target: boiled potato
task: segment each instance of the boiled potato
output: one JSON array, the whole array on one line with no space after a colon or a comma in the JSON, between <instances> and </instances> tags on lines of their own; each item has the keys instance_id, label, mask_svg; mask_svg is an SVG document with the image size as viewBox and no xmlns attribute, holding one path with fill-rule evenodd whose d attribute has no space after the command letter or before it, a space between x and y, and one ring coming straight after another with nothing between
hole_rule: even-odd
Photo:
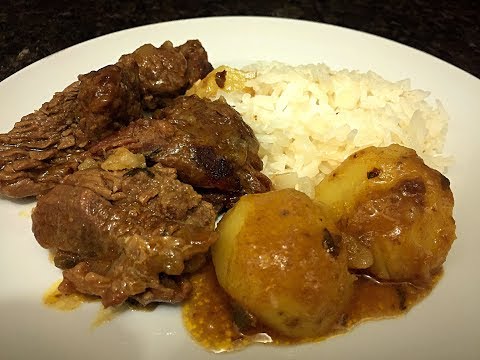
<instances>
[{"instance_id":1,"label":"boiled potato","mask_svg":"<svg viewBox=\"0 0 480 360\"><path fill-rule=\"evenodd\" d=\"M413 150L397 145L379 148L371 147L361 150L348 158L316 187L315 200L331 208L337 227L342 231L349 250L350 266L356 268L366 268L371 275L383 280L420 282L429 281L431 277L442 265L455 238L455 225L452 214L454 200L447 178L437 171L429 168Z\"/></svg>"},{"instance_id":2,"label":"boiled potato","mask_svg":"<svg viewBox=\"0 0 480 360\"><path fill-rule=\"evenodd\" d=\"M219 239L212 248L212 257L219 283L236 302L262 322L282 334L292 337L318 336L325 333L337 322L350 300L354 277L348 273L346 253L340 238L334 226L323 211L322 207L317 205L307 195L292 189L287 189L261 194L243 196L234 207L226 213L218 225Z\"/></svg>"}]
</instances>

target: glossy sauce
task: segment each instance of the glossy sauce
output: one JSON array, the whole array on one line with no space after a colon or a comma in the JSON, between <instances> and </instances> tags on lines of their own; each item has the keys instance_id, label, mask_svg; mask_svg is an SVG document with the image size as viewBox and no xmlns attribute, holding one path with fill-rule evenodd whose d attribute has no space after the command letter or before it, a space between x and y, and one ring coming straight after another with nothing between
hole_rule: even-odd
<instances>
[{"instance_id":1,"label":"glossy sauce","mask_svg":"<svg viewBox=\"0 0 480 360\"><path fill-rule=\"evenodd\" d=\"M360 276L354 284L354 293L349 307L339 326L326 335L320 337L293 339L276 333L260 324L256 324L244 313L240 313L232 305L230 299L218 283L213 265L209 263L200 270L191 276L193 290L190 299L185 302L182 309L184 324L194 340L205 348L215 352L229 351L239 349L253 343L272 343L278 345L286 345L320 341L331 336L343 333L347 331L363 321L398 316L405 313L429 293L441 277L442 272L437 274L430 285L423 287L417 287L408 283L380 283L368 277ZM57 310L66 311L72 311L87 302L98 302L98 297L77 294L66 295L59 292L58 287L61 281L57 281L45 293L43 299L44 304ZM127 310L153 311L156 306L139 307L128 303L118 307L101 308L92 322L92 329L109 322Z\"/></svg>"},{"instance_id":2,"label":"glossy sauce","mask_svg":"<svg viewBox=\"0 0 480 360\"><path fill-rule=\"evenodd\" d=\"M125 312L129 310L153 311L156 308L157 304L153 304L146 306L141 306L127 302L119 306L104 308L99 301L99 297L77 293L67 294L62 293L57 289L61 282L61 279L53 284L45 293L43 297L43 303L47 306L54 309L62 311L73 311L85 303L95 302L100 304L100 308L97 313L91 324L92 328L96 328L105 324L111 321Z\"/></svg>"},{"instance_id":3,"label":"glossy sauce","mask_svg":"<svg viewBox=\"0 0 480 360\"><path fill-rule=\"evenodd\" d=\"M262 326L245 320L243 316L238 316L236 309L232 306L228 296L218 284L213 264L209 264L192 276L193 294L183 307L183 315L184 323L194 340L204 347L215 352L229 351L241 348L250 344L259 342L285 345L319 341L334 335L345 332L363 321L398 316L404 314L417 303L430 293L432 289L441 277L442 272L438 273L430 285L423 287L417 287L409 283L380 283L366 276L359 276L354 285L354 294L350 305L339 326L323 337L294 339L280 335ZM241 331L234 320L244 325Z\"/></svg>"},{"instance_id":4,"label":"glossy sauce","mask_svg":"<svg viewBox=\"0 0 480 360\"><path fill-rule=\"evenodd\" d=\"M53 308L57 310L66 311L70 311L76 309L84 303L88 302L92 302L97 300L97 298L93 296L90 296L78 293L65 295L58 290L61 280L59 280L53 284L45 293L43 297L43 303L47 306Z\"/></svg>"}]
</instances>

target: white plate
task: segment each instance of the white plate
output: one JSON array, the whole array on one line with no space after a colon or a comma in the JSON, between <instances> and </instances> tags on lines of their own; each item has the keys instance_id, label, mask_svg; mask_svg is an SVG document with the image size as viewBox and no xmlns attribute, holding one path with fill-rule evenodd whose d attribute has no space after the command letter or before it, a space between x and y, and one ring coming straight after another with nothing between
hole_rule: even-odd
<instances>
[{"instance_id":1,"label":"white plate","mask_svg":"<svg viewBox=\"0 0 480 360\"><path fill-rule=\"evenodd\" d=\"M480 243L477 232L480 198L477 183L480 176L478 162L479 147L480 81L467 73L434 57L397 43L363 33L324 24L282 19L241 17L237 18L207 18L157 24L111 34L75 46L50 56L20 71L0 84L0 131L7 132L20 117L36 109L54 93L74 81L77 75L116 61L121 54L127 53L144 43L160 44L167 39L179 44L191 38L201 39L213 64L243 65L258 60L278 60L294 64L323 62L336 69L347 68L365 71L371 69L391 81L410 77L414 87L430 90L434 97L442 101L450 116L447 150L455 156L456 162L449 173L456 202L455 211L458 238L447 260L444 277L430 296L401 318L366 323L345 334L317 343L291 347L252 346L242 351L219 356L226 359L234 358L291 359L295 358L336 359L480 359L479 329L480 317L480 282L478 278ZM83 305L78 311L63 313L42 306L42 293L62 275L49 261L47 253L36 242L31 232L31 220L26 212L34 206L34 202L22 201L16 202L0 199L0 359L46 358L85 359L202 359L215 356L196 345L184 330L179 309L162 305L153 312L127 312L93 331L91 325L100 304Z\"/></svg>"}]
</instances>

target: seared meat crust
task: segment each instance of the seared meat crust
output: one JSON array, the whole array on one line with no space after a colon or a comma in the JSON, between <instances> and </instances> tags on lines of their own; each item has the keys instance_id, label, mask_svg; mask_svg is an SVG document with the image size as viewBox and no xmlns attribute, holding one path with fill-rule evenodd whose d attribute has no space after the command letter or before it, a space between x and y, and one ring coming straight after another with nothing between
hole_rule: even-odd
<instances>
[{"instance_id":1,"label":"seared meat crust","mask_svg":"<svg viewBox=\"0 0 480 360\"><path fill-rule=\"evenodd\" d=\"M153 118L138 119L123 129L99 142L90 149L91 155L103 158L119 147L125 147L134 153L143 153L150 163L160 163L165 166L177 169L180 180L200 189L208 190L209 198L215 203L219 202L232 203L231 199L246 193L256 193L268 191L271 187L270 180L260 172L263 166L258 154L259 144L252 131L237 112L222 100L212 101L194 96L183 96L175 99L166 107L156 112ZM219 192L228 196L213 196Z\"/></svg>"}]
</instances>

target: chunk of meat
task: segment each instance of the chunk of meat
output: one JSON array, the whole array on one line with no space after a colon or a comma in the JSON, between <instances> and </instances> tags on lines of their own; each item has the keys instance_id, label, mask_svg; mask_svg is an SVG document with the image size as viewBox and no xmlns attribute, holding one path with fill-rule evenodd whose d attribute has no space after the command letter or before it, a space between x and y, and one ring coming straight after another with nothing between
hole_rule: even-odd
<instances>
[{"instance_id":1,"label":"chunk of meat","mask_svg":"<svg viewBox=\"0 0 480 360\"><path fill-rule=\"evenodd\" d=\"M60 182L65 176L74 172L84 157L84 151L97 141L143 115L143 109L162 103L162 99L176 96L184 91L199 76L205 76L211 68L205 51L199 41L189 41L176 48L168 41L158 48L151 45L143 45L132 54L124 55L116 64L79 76L79 80L69 86L35 112L25 116L6 134L0 134L0 194L10 197L18 198L37 195L44 193Z\"/></svg>"},{"instance_id":2,"label":"chunk of meat","mask_svg":"<svg viewBox=\"0 0 480 360\"><path fill-rule=\"evenodd\" d=\"M143 304L151 302L179 302L188 295L189 287L188 281L181 276L184 271L193 269L188 263L200 264L197 256L203 256L215 240L214 223L216 215L211 204L204 201L191 187L177 180L175 170L157 165L150 168L113 172L97 169L79 171L67 177L62 184L55 187L45 195L40 197L32 215L33 233L41 246L55 251L55 264L63 270L64 279L59 290L66 292L78 292L99 296L105 306L118 305L131 297Z\"/></svg>"},{"instance_id":3,"label":"chunk of meat","mask_svg":"<svg viewBox=\"0 0 480 360\"><path fill-rule=\"evenodd\" d=\"M178 49L185 58L187 62L187 70L185 76L186 81L186 85L189 89L197 80L202 79L209 73L213 70L212 66L208 61L207 54L201 43L197 40L189 40L184 44L179 46Z\"/></svg>"},{"instance_id":4,"label":"chunk of meat","mask_svg":"<svg viewBox=\"0 0 480 360\"><path fill-rule=\"evenodd\" d=\"M109 65L98 71L94 71L78 77L81 84L79 88L77 113L78 121L78 126L84 134L85 140L91 142L103 137L112 131L116 130L120 124L127 124L130 120L140 117L142 108L139 95L140 81L138 74L139 69L136 63L132 61L128 61L117 65Z\"/></svg>"},{"instance_id":5,"label":"chunk of meat","mask_svg":"<svg viewBox=\"0 0 480 360\"><path fill-rule=\"evenodd\" d=\"M124 62L135 61L139 68L139 74L141 86L141 91L144 105L150 109L155 109L162 103L164 98L174 97L183 93L196 81L207 75L213 68L208 61L207 53L198 40L190 40L178 47L174 47L172 43L168 41L157 48L151 44L145 44L130 54L122 56L119 61L120 63Z\"/></svg>"},{"instance_id":6,"label":"chunk of meat","mask_svg":"<svg viewBox=\"0 0 480 360\"><path fill-rule=\"evenodd\" d=\"M175 98L170 105L155 113L152 119L146 118L135 121L125 128L101 141L89 150L95 156L105 156L118 147L125 147L134 153L143 153L148 161L177 169L180 180L202 189L212 189L216 192L227 193L230 198L234 195L238 196L245 193L256 193L268 191L271 186L270 180L260 172L263 165L258 155L259 144L252 130L235 110L222 100L212 101L194 96ZM210 194L210 198L216 198Z\"/></svg>"},{"instance_id":7,"label":"chunk of meat","mask_svg":"<svg viewBox=\"0 0 480 360\"><path fill-rule=\"evenodd\" d=\"M139 71L135 63L122 66L111 65L99 70L79 77L80 80L67 87L63 92L55 94L52 100L33 113L23 117L8 134L0 134L0 192L10 197L24 197L44 193L66 176L76 170L80 161L85 147L102 137L111 133L129 120L139 117L141 113L140 99L138 95L138 77L134 73Z\"/></svg>"}]
</instances>

